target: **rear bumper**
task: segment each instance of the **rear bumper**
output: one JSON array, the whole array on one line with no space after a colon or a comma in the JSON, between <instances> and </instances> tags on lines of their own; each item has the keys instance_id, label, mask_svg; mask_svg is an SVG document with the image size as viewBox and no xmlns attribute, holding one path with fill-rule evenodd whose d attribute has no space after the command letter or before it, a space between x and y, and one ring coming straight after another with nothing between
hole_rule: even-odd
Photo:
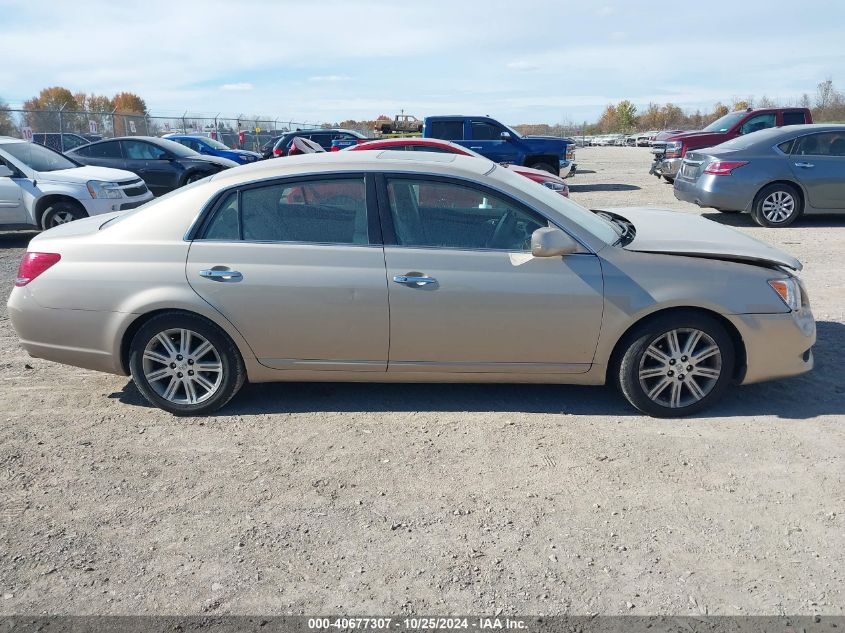
<instances>
[{"instance_id":1,"label":"rear bumper","mask_svg":"<svg viewBox=\"0 0 845 633\"><path fill-rule=\"evenodd\" d=\"M740 383L747 384L798 375L811 370L814 364L811 348L816 339L815 321L810 310L806 309L790 313L766 314L726 315L737 330L745 346L747 359L745 371Z\"/></svg>"},{"instance_id":2,"label":"rear bumper","mask_svg":"<svg viewBox=\"0 0 845 633\"><path fill-rule=\"evenodd\" d=\"M751 199L746 186L740 186L737 180L730 176L715 176L706 174L693 181L678 177L674 183L674 194L676 199L705 207L736 211L745 211L750 207Z\"/></svg>"},{"instance_id":3,"label":"rear bumper","mask_svg":"<svg viewBox=\"0 0 845 633\"><path fill-rule=\"evenodd\" d=\"M28 288L16 288L12 291L7 304L9 319L25 350L34 357L93 370L119 374L123 374L119 359L113 352L116 329L126 315L111 312L46 308L37 303Z\"/></svg>"}]
</instances>

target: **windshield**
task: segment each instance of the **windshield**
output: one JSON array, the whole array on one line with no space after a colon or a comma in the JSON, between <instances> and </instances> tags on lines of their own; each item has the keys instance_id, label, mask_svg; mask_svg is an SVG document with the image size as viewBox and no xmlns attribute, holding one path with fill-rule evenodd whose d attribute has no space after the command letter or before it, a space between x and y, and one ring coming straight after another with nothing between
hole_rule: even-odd
<instances>
[{"instance_id":1,"label":"windshield","mask_svg":"<svg viewBox=\"0 0 845 633\"><path fill-rule=\"evenodd\" d=\"M38 172L47 172L59 170L76 168L78 165L56 151L35 143L26 142L0 143L0 148L17 160Z\"/></svg>"},{"instance_id":2,"label":"windshield","mask_svg":"<svg viewBox=\"0 0 845 633\"><path fill-rule=\"evenodd\" d=\"M166 139L155 139L155 144L180 158L184 158L195 157L199 155L197 152L186 147L178 142Z\"/></svg>"},{"instance_id":3,"label":"windshield","mask_svg":"<svg viewBox=\"0 0 845 633\"><path fill-rule=\"evenodd\" d=\"M706 132L725 132L730 129L746 115L746 112L742 111L743 112L732 112L718 119L703 129Z\"/></svg>"},{"instance_id":4,"label":"windshield","mask_svg":"<svg viewBox=\"0 0 845 633\"><path fill-rule=\"evenodd\" d=\"M594 236L607 244L613 244L618 241L622 232L615 224L605 217L600 216L585 208L547 187L538 184L508 169L497 168L490 174L508 181L509 184L525 192L527 196L538 200L547 206L550 207Z\"/></svg>"},{"instance_id":5,"label":"windshield","mask_svg":"<svg viewBox=\"0 0 845 633\"><path fill-rule=\"evenodd\" d=\"M215 149L220 150L229 150L230 148L223 143L217 140L209 138L204 138L203 141L208 145Z\"/></svg>"}]
</instances>

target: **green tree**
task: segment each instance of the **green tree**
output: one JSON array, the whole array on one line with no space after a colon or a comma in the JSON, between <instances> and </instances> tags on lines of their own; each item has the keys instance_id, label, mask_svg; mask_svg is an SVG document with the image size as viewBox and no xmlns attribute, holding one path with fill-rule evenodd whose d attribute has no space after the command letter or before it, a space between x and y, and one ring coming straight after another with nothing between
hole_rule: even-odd
<instances>
[{"instance_id":1,"label":"green tree","mask_svg":"<svg viewBox=\"0 0 845 633\"><path fill-rule=\"evenodd\" d=\"M630 132L635 128L637 121L637 109L635 105L628 100L623 100L616 105L616 117L619 131L626 132Z\"/></svg>"},{"instance_id":2,"label":"green tree","mask_svg":"<svg viewBox=\"0 0 845 633\"><path fill-rule=\"evenodd\" d=\"M0 135L7 136L17 136L18 131L12 119L11 113L9 112L7 103L0 97Z\"/></svg>"}]
</instances>

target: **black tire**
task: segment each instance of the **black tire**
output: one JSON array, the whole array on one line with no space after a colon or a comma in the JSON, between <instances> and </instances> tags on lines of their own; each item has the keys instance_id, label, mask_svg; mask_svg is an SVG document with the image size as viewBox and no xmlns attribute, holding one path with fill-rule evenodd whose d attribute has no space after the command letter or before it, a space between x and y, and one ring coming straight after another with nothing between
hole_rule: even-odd
<instances>
[{"instance_id":1,"label":"black tire","mask_svg":"<svg viewBox=\"0 0 845 633\"><path fill-rule=\"evenodd\" d=\"M184 186L205 178L210 175L205 173L199 172L190 172L184 176L182 182L179 187Z\"/></svg>"},{"instance_id":2,"label":"black tire","mask_svg":"<svg viewBox=\"0 0 845 633\"><path fill-rule=\"evenodd\" d=\"M663 179L670 184L674 184L675 179L676 178L664 175L663 174Z\"/></svg>"},{"instance_id":3,"label":"black tire","mask_svg":"<svg viewBox=\"0 0 845 633\"><path fill-rule=\"evenodd\" d=\"M548 163L544 162L538 162L529 166L532 168L548 172L555 175L559 175L559 169L557 169L552 165Z\"/></svg>"},{"instance_id":4,"label":"black tire","mask_svg":"<svg viewBox=\"0 0 845 633\"><path fill-rule=\"evenodd\" d=\"M236 346L226 333L210 320L195 314L174 311L157 315L142 325L131 341L129 361L130 372L138 389L151 404L178 416L191 416L208 414L224 406L240 389L246 378L244 363ZM174 355L180 351L171 331L189 330L192 334L191 340L198 342L203 338L213 348L192 359L190 344L186 355ZM198 387L211 393L195 403L188 402L192 390L196 396ZM175 350L173 355L166 354L164 346L160 344L159 334L170 340ZM188 378L191 368L218 366L221 370L208 372L198 369ZM144 357L147 351L160 356L166 356L170 363ZM165 370L165 375L158 380L151 380L148 376ZM170 398L165 397L174 381L179 382ZM207 389L199 382L203 379L214 386L213 390ZM199 344L195 351L203 345Z\"/></svg>"},{"instance_id":5,"label":"black tire","mask_svg":"<svg viewBox=\"0 0 845 633\"><path fill-rule=\"evenodd\" d=\"M642 412L654 417L680 417L693 414L709 406L719 399L732 380L736 355L733 341L721 323L709 315L693 311L678 311L646 321L634 328L620 344L618 359L613 368L621 392L632 405ZM701 335L689 356L684 349L691 339L694 331ZM675 331L676 353L670 352L668 336ZM665 353L665 361L653 356L650 348L655 349L655 353ZM718 353L711 352L714 346L718 348ZM677 389L677 405L673 406ZM702 357L698 362L694 359L696 355ZM698 388L698 395L692 387Z\"/></svg>"},{"instance_id":6,"label":"black tire","mask_svg":"<svg viewBox=\"0 0 845 633\"><path fill-rule=\"evenodd\" d=\"M41 224L43 229L46 230L68 222L88 217L88 213L79 204L65 200L60 200L47 207L41 217Z\"/></svg>"},{"instance_id":7,"label":"black tire","mask_svg":"<svg viewBox=\"0 0 845 633\"><path fill-rule=\"evenodd\" d=\"M803 212L803 201L795 187L784 183L776 183L767 186L760 190L754 200L752 207L752 217L757 224L764 227L777 228L788 226L797 220Z\"/></svg>"}]
</instances>

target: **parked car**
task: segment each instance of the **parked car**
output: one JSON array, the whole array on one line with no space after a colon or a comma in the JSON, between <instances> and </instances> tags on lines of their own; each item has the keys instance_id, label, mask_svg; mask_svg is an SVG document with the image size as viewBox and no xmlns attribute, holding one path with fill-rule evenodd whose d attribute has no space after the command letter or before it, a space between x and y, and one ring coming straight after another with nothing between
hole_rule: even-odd
<instances>
[{"instance_id":1,"label":"parked car","mask_svg":"<svg viewBox=\"0 0 845 633\"><path fill-rule=\"evenodd\" d=\"M239 164L226 158L202 155L174 141L153 137L133 136L103 140L66 152L69 157L83 164L124 169L130 171L141 177L154 195L161 195L185 185Z\"/></svg>"},{"instance_id":2,"label":"parked car","mask_svg":"<svg viewBox=\"0 0 845 633\"><path fill-rule=\"evenodd\" d=\"M423 121L412 115L399 114L395 116L393 121L377 121L378 129L382 134L392 134L397 132L412 133L420 133L423 129Z\"/></svg>"},{"instance_id":3,"label":"parked car","mask_svg":"<svg viewBox=\"0 0 845 633\"><path fill-rule=\"evenodd\" d=\"M33 142L46 146L61 153L89 143L90 141L80 135L72 133L33 133Z\"/></svg>"},{"instance_id":4,"label":"parked car","mask_svg":"<svg viewBox=\"0 0 845 633\"><path fill-rule=\"evenodd\" d=\"M514 164L541 170L564 177L571 175L574 158L575 144L569 139L546 136L522 136L512 129L491 118L482 116L429 116L424 121L423 137L447 140L469 148L495 162Z\"/></svg>"},{"instance_id":5,"label":"parked car","mask_svg":"<svg viewBox=\"0 0 845 633\"><path fill-rule=\"evenodd\" d=\"M656 136L658 132L656 131L645 131L647 132L642 132L635 135L635 140L636 146L640 147L645 146L650 146L651 139Z\"/></svg>"},{"instance_id":6,"label":"parked car","mask_svg":"<svg viewBox=\"0 0 845 633\"><path fill-rule=\"evenodd\" d=\"M273 151L274 147L278 141L282 138L282 135L274 135L260 147L262 159L268 159L273 157Z\"/></svg>"},{"instance_id":7,"label":"parked car","mask_svg":"<svg viewBox=\"0 0 845 633\"><path fill-rule=\"evenodd\" d=\"M475 152L455 143L438 139L425 139L417 137L370 140L350 147L346 151L380 150L448 153L476 157L489 160ZM504 165L509 169L557 192L566 197L569 197L569 187L562 178L541 170L514 165Z\"/></svg>"},{"instance_id":8,"label":"parked car","mask_svg":"<svg viewBox=\"0 0 845 633\"><path fill-rule=\"evenodd\" d=\"M8 316L25 349L34 356L90 369L132 376L139 390L152 404L177 415L205 414L226 404L246 381L499 382L617 384L630 403L650 415L675 417L699 411L717 400L732 382L749 383L803 373L812 368L815 324L803 285L791 271L802 267L792 256L732 229L694 215L636 207L595 213L486 160L450 154L354 151L267 161L225 172L114 219L85 220L46 232L30 242L8 302Z\"/></svg>"},{"instance_id":9,"label":"parked car","mask_svg":"<svg viewBox=\"0 0 845 633\"><path fill-rule=\"evenodd\" d=\"M669 182L673 182L688 151L714 146L736 137L768 128L812 123L812 114L808 108L774 108L750 109L728 113L700 131L689 131L658 135L657 139L652 142L653 163L650 169L650 173Z\"/></svg>"},{"instance_id":10,"label":"parked car","mask_svg":"<svg viewBox=\"0 0 845 633\"><path fill-rule=\"evenodd\" d=\"M200 154L225 158L241 164L247 164L261 159L262 155L256 152L238 149L232 149L219 141L203 136L172 134L167 134L164 138L179 143Z\"/></svg>"},{"instance_id":11,"label":"parked car","mask_svg":"<svg viewBox=\"0 0 845 633\"><path fill-rule=\"evenodd\" d=\"M71 159L45 146L9 137L0 137L0 230L23 229L48 229L63 223L82 218L137 207L153 197L142 180L128 171L98 167L82 166Z\"/></svg>"},{"instance_id":12,"label":"parked car","mask_svg":"<svg viewBox=\"0 0 845 633\"><path fill-rule=\"evenodd\" d=\"M708 149L687 153L674 184L675 198L726 212L749 212L757 224L768 227L789 226L804 213L845 213L845 125L798 125L783 128L774 128L740 137Z\"/></svg>"},{"instance_id":13,"label":"parked car","mask_svg":"<svg viewBox=\"0 0 845 633\"><path fill-rule=\"evenodd\" d=\"M279 139L274 147L273 152L274 157L279 157L288 155L288 151L294 138L301 137L308 139L317 143L327 152L332 150L332 142L338 140L347 141L351 144L355 144L361 140L367 140L367 137L357 131L341 129L315 129L313 130L298 130L293 132L289 132Z\"/></svg>"}]
</instances>

